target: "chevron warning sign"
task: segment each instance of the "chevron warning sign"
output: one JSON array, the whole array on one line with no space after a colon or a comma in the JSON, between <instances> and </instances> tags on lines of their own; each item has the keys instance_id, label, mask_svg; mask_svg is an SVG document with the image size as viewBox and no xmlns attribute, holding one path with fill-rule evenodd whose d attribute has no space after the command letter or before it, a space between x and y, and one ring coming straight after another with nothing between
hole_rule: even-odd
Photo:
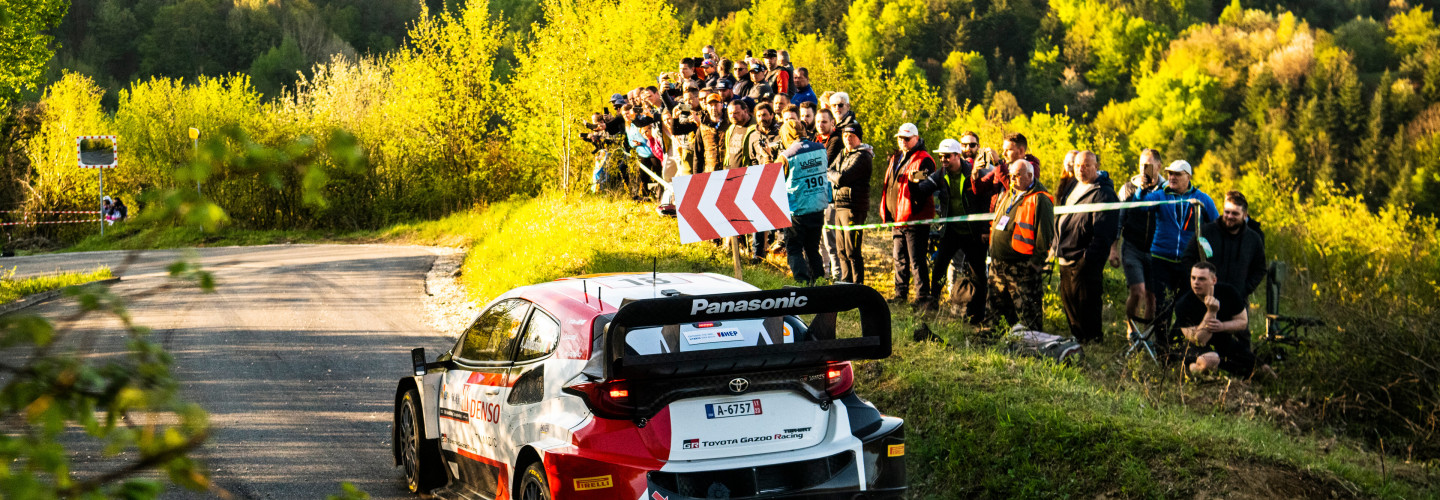
<instances>
[{"instance_id":1,"label":"chevron warning sign","mask_svg":"<svg viewBox=\"0 0 1440 500\"><path fill-rule=\"evenodd\" d=\"M676 177L673 182L678 207L677 212L681 244L790 227L789 209L780 162L763 165Z\"/></svg>"}]
</instances>

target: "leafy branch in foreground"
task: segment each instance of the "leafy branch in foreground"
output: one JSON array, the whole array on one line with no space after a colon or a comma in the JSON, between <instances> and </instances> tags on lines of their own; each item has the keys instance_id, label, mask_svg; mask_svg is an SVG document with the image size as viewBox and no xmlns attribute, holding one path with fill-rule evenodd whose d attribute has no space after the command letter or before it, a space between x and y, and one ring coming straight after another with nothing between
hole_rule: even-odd
<instances>
[{"instance_id":1,"label":"leafy branch in foreground","mask_svg":"<svg viewBox=\"0 0 1440 500\"><path fill-rule=\"evenodd\" d=\"M76 309L54 321L34 314L0 315L0 447L0 492L11 498L154 498L161 494L165 483L155 478L158 471L178 486L230 496L210 483L204 469L190 455L208 438L207 412L182 397L173 369L173 358L147 328L134 322L126 304L191 285L209 293L216 286L213 276L193 263L181 260L167 267L171 280L148 289L122 295L99 283L67 287L64 293L75 301ZM298 174L303 178L305 203L324 204L325 173L314 165L329 162L348 170L364 165L352 138L334 133L323 144L307 138L276 149L252 143L242 132L230 131L209 141L199 159L177 171L178 188L143 194L149 206L144 218L213 229L227 221L225 211L189 187L204 180L217 165L254 172L270 178ZM70 466L78 450L96 443L107 457L120 457L117 464L80 478ZM123 338L107 339L109 332L76 329L79 321L97 313L120 320ZM119 277L138 260L138 252L131 251L113 273Z\"/></svg>"}]
</instances>

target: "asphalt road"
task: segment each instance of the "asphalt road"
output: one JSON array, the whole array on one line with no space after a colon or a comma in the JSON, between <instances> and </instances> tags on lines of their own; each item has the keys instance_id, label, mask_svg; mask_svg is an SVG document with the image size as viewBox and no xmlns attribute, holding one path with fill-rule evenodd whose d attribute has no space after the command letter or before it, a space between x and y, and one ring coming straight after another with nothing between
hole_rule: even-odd
<instances>
[{"instance_id":1,"label":"asphalt road","mask_svg":"<svg viewBox=\"0 0 1440 500\"><path fill-rule=\"evenodd\" d=\"M340 491L341 481L352 482L376 498L407 498L390 454L390 429L395 381L409 370L409 349L426 346L431 358L451 342L427 324L423 304L425 275L437 255L430 248L394 246L278 245L274 246L200 249L189 257L217 277L217 292L206 295L186 286L141 298L137 295L167 282L165 267L186 252L149 251L123 269L124 251L62 254L0 259L4 267L17 267L17 277L107 264L123 279L111 289L120 296L137 297L128 307L136 323L151 327L173 355L184 397L208 410L212 435L199 454L215 484L237 498L321 498ZM71 338L95 338L94 355L120 348L121 330L117 318L94 315L78 320ZM61 297L26 309L56 319L75 310L73 301ZM110 463L97 452L82 450L76 475L107 469ZM171 489L166 498L212 498L216 492L193 493Z\"/></svg>"}]
</instances>

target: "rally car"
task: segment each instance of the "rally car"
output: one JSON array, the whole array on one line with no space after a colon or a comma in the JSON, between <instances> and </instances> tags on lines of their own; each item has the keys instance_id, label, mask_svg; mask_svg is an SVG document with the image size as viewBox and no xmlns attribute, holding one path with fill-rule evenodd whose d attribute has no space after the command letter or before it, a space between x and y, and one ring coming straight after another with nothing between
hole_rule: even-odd
<instances>
[{"instance_id":1,"label":"rally car","mask_svg":"<svg viewBox=\"0 0 1440 500\"><path fill-rule=\"evenodd\" d=\"M761 291L744 282L716 274L650 273L582 276L514 289L488 304L450 350L428 363L422 348L411 351L414 374L400 379L395 394L393 453L410 491L447 498L590 499L677 500L687 498L899 498L905 488L903 420L883 414L854 394L851 360L884 358L890 354L890 311L877 291L857 284Z\"/></svg>"}]
</instances>

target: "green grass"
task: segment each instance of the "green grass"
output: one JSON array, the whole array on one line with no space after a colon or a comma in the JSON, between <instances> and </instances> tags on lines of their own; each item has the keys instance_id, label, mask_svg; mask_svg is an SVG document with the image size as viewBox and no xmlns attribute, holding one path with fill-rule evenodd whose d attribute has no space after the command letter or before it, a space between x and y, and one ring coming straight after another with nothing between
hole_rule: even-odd
<instances>
[{"instance_id":1,"label":"green grass","mask_svg":"<svg viewBox=\"0 0 1440 500\"><path fill-rule=\"evenodd\" d=\"M102 266L88 273L70 272L20 279L14 279L15 268L8 269L0 279L0 304L8 303L26 296L76 285L112 278L111 270L107 267Z\"/></svg>"},{"instance_id":2,"label":"green grass","mask_svg":"<svg viewBox=\"0 0 1440 500\"><path fill-rule=\"evenodd\" d=\"M1435 464L1405 464L1390 458L1382 475L1380 455L1325 433L1283 430L1280 421L1235 405L1244 390L1219 379L1190 380L1171 369L1116 357L1118 341L1094 353L1085 364L1071 367L1003 354L963 324L930 317L930 326L952 346L913 342L907 337L920 320L906 308L893 309L895 354L887 360L857 364L857 391L885 411L907 419L909 473L915 498L1156 497L1230 496L1239 491L1250 497L1343 497L1434 498L1437 475ZM655 217L648 206L601 197L547 195L533 200L502 203L437 221L393 227L377 237L421 244L448 244L468 247L461 278L475 300L486 300L516 286L584 273L651 270L732 273L729 254L706 243L679 245L674 219ZM794 283L775 263L764 263L744 266L745 280L766 289ZM888 273L872 263L871 280L888 282Z\"/></svg>"}]
</instances>

